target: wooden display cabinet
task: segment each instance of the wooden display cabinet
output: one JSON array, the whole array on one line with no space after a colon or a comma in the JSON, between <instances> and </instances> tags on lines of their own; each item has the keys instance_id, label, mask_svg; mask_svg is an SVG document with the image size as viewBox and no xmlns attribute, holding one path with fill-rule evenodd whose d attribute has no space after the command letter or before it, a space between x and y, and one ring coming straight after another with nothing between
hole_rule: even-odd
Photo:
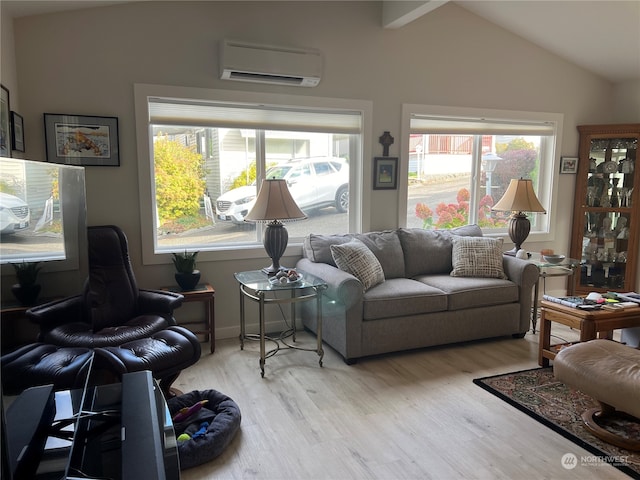
<instances>
[{"instance_id":1,"label":"wooden display cabinet","mask_svg":"<svg viewBox=\"0 0 640 480\"><path fill-rule=\"evenodd\" d=\"M581 295L594 291L598 292L615 291L626 292L636 290L635 281L638 263L640 230L640 166L637 161L637 151L640 140L640 124L624 124L620 125L593 125L577 127L580 134L579 160L576 184L572 236L570 254L571 258L581 259L580 272L575 284L575 295Z\"/></svg>"}]
</instances>

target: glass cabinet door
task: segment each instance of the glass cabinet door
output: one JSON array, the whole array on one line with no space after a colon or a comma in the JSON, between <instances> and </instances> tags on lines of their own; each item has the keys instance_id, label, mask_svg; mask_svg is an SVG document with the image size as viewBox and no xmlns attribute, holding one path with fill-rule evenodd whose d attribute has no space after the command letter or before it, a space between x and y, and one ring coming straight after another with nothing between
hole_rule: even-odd
<instances>
[{"instance_id":1,"label":"glass cabinet door","mask_svg":"<svg viewBox=\"0 0 640 480\"><path fill-rule=\"evenodd\" d=\"M576 184L576 199L572 240L571 257L581 259L580 275L575 287L575 293L582 294L594 291L632 291L635 287L636 266L638 258L639 201L638 180L640 176L636 169L636 155L640 133L640 125L626 125L627 129L617 130L612 126L596 127L578 127L581 134L579 168ZM606 128L613 129L608 134Z\"/></svg>"}]
</instances>

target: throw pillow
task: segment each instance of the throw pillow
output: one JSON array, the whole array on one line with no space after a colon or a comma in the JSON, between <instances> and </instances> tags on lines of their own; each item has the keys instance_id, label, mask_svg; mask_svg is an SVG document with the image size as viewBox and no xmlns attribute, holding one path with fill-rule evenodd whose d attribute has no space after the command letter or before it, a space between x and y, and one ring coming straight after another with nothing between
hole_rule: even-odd
<instances>
[{"instance_id":1,"label":"throw pillow","mask_svg":"<svg viewBox=\"0 0 640 480\"><path fill-rule=\"evenodd\" d=\"M507 279L503 267L503 240L485 237L472 237L454 236L453 240L452 255L452 259L453 269L450 275L461 277L479 277Z\"/></svg>"},{"instance_id":2,"label":"throw pillow","mask_svg":"<svg viewBox=\"0 0 640 480\"><path fill-rule=\"evenodd\" d=\"M360 240L354 239L349 242L339 245L331 245L330 247L333 258L338 268L356 277L363 285L365 292L377 284L384 282L385 279L383 270L379 261L369 248Z\"/></svg>"}]
</instances>

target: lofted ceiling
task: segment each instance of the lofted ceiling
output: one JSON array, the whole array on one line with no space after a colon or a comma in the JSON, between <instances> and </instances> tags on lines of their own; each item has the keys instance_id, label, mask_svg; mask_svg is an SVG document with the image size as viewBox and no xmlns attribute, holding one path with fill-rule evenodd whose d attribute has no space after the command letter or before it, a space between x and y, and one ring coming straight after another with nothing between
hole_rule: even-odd
<instances>
[{"instance_id":1,"label":"lofted ceiling","mask_svg":"<svg viewBox=\"0 0 640 480\"><path fill-rule=\"evenodd\" d=\"M440 0L405 1L385 0L383 10L383 25L388 28L398 28L417 18L434 10L449 1L565 59L614 83L640 80L640 0L556 0L552 1L536 0Z\"/></svg>"},{"instance_id":2,"label":"lofted ceiling","mask_svg":"<svg viewBox=\"0 0 640 480\"><path fill-rule=\"evenodd\" d=\"M640 80L640 0L622 1L512 1L492 2L463 0L454 2L470 11L514 33L551 52L615 83L632 80Z\"/></svg>"},{"instance_id":3,"label":"lofted ceiling","mask_svg":"<svg viewBox=\"0 0 640 480\"><path fill-rule=\"evenodd\" d=\"M415 1L383 0L383 24L384 28L399 28L449 2L453 3L565 59L614 83L635 80L640 82L640 0L556 0L552 1L534 0L425 0ZM16 17L103 6L129 2L125 0L0 0L1 14Z\"/></svg>"}]
</instances>

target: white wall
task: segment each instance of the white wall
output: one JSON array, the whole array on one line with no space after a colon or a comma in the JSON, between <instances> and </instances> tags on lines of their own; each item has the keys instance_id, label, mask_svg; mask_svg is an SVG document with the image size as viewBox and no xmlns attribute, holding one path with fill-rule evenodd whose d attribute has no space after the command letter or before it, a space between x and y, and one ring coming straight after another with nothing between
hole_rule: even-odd
<instances>
[{"instance_id":1,"label":"white wall","mask_svg":"<svg viewBox=\"0 0 640 480\"><path fill-rule=\"evenodd\" d=\"M630 80L616 85L614 91L613 106L614 104L614 123L640 123L640 80Z\"/></svg>"},{"instance_id":2,"label":"white wall","mask_svg":"<svg viewBox=\"0 0 640 480\"><path fill-rule=\"evenodd\" d=\"M20 87L20 112L24 118L27 158L45 160L43 112L119 117L121 164L120 168L90 167L86 169L89 225L116 223L128 234L132 259L140 286L148 288L174 284L172 265L142 266L137 162L149 160L136 158L136 137L133 106L133 83L145 83L372 100L374 104L373 139L389 130L396 140L389 154L399 155L401 107L405 103L553 112L564 114L564 138L557 155L577 156L578 146L577 124L611 123L616 119L613 85L450 3L396 31L382 29L380 2L189 2L151 1L15 19L15 67L5 65L4 29L2 47L2 81L15 75ZM263 43L313 47L325 53L325 67L322 82L314 89L274 86L223 81L217 78L217 44L223 37ZM203 275L217 290L216 318L220 336L237 335L239 318L238 295L232 272L261 267L264 262L248 260L237 262L198 263ZM560 175L554 244L528 244L530 251L549 246L559 252L568 252L575 176ZM397 226L397 191L372 191L368 178L363 191L372 215L364 221L373 230ZM44 295L70 293L52 275L43 277ZM375 155L381 154L381 145L371 146ZM3 296L9 290L3 281Z\"/></svg>"}]
</instances>

